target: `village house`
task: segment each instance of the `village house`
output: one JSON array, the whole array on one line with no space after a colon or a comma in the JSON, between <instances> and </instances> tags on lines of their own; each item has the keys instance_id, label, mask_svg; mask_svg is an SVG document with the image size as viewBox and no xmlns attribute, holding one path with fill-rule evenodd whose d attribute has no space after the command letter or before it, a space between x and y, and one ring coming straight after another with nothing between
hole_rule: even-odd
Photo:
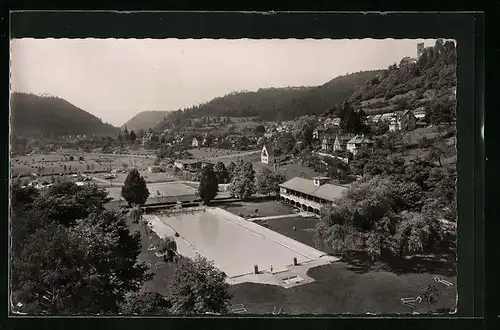
<instances>
[{"instance_id":1,"label":"village house","mask_svg":"<svg viewBox=\"0 0 500 330\"><path fill-rule=\"evenodd\" d=\"M347 142L346 147L347 151L351 152L354 156L355 155L357 154L359 150L366 149L372 147L374 143L372 140L367 137L363 135L357 135Z\"/></svg>"},{"instance_id":2,"label":"village house","mask_svg":"<svg viewBox=\"0 0 500 330\"><path fill-rule=\"evenodd\" d=\"M197 138L195 137L194 137L191 144L192 147L197 147L199 146L199 142Z\"/></svg>"},{"instance_id":3,"label":"village house","mask_svg":"<svg viewBox=\"0 0 500 330\"><path fill-rule=\"evenodd\" d=\"M321 146L321 150L325 152L329 152L333 151L334 141L332 137L330 136L324 135L322 141Z\"/></svg>"},{"instance_id":4,"label":"village house","mask_svg":"<svg viewBox=\"0 0 500 330\"><path fill-rule=\"evenodd\" d=\"M157 173L162 172L162 168L159 166L149 166L148 169L149 172L152 173Z\"/></svg>"},{"instance_id":5,"label":"village house","mask_svg":"<svg viewBox=\"0 0 500 330\"><path fill-rule=\"evenodd\" d=\"M270 165L275 164L279 164L284 158L284 156L279 149L274 147L273 144L268 142L268 143L264 144L261 151L261 161L262 163Z\"/></svg>"},{"instance_id":6,"label":"village house","mask_svg":"<svg viewBox=\"0 0 500 330\"><path fill-rule=\"evenodd\" d=\"M400 116L396 115L392 118L390 123L389 126L389 131L393 132L394 131L410 131L415 129L416 125L417 119L411 110L405 110Z\"/></svg>"},{"instance_id":7,"label":"village house","mask_svg":"<svg viewBox=\"0 0 500 330\"><path fill-rule=\"evenodd\" d=\"M181 160L178 160L174 161L174 166L180 170L190 171L191 172L195 172L202 168L202 162L198 160L194 159L185 159Z\"/></svg>"},{"instance_id":8,"label":"village house","mask_svg":"<svg viewBox=\"0 0 500 330\"><path fill-rule=\"evenodd\" d=\"M143 146L149 142L153 136L153 132L151 131L147 131L149 132L146 132L142 138L142 144L141 142L142 146Z\"/></svg>"},{"instance_id":9,"label":"village house","mask_svg":"<svg viewBox=\"0 0 500 330\"><path fill-rule=\"evenodd\" d=\"M345 151L347 147L347 142L354 136L350 135L345 135L341 136L337 135L335 138L335 140L333 146L333 151Z\"/></svg>"},{"instance_id":10,"label":"village house","mask_svg":"<svg viewBox=\"0 0 500 330\"><path fill-rule=\"evenodd\" d=\"M396 114L397 113L392 112L388 113L382 114L379 120L379 122L390 122L392 119Z\"/></svg>"},{"instance_id":11,"label":"village house","mask_svg":"<svg viewBox=\"0 0 500 330\"><path fill-rule=\"evenodd\" d=\"M426 112L425 113L425 108L421 107L419 108L418 108L413 111L413 115L415 116L417 120L421 120L425 118Z\"/></svg>"},{"instance_id":12,"label":"village house","mask_svg":"<svg viewBox=\"0 0 500 330\"><path fill-rule=\"evenodd\" d=\"M342 196L342 194L346 189L345 187L328 183L329 179L328 177L315 177L311 180L299 177L295 177L280 185L280 200L299 208L304 211L319 214L322 208L328 205L334 205L336 199Z\"/></svg>"}]
</instances>

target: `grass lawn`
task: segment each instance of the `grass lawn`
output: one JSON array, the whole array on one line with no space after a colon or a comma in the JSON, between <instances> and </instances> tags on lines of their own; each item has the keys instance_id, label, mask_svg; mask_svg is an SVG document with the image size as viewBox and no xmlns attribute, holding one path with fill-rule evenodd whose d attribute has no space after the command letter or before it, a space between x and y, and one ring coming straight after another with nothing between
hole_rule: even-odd
<instances>
[{"instance_id":1,"label":"grass lawn","mask_svg":"<svg viewBox=\"0 0 500 330\"><path fill-rule=\"evenodd\" d=\"M412 309L401 304L400 299L417 296L422 288L429 284L434 283L434 274L429 273L397 274L383 270L373 270L362 273L349 269L349 264L342 262L337 262L329 265L317 267L309 270L308 275L315 279L315 282L288 289L277 286L249 283L244 283L232 286L229 291L233 295L232 304L244 304L249 314L260 314L271 313L274 306L282 308L284 313L291 314L336 314L341 313L364 314L368 312L381 314L412 313ZM454 308L456 299L455 286L449 288L440 284L441 295L438 301L430 307L434 310L440 308ZM427 310L426 304L422 304L415 310L424 314ZM457 279L440 276L455 284Z\"/></svg>"},{"instance_id":2,"label":"grass lawn","mask_svg":"<svg viewBox=\"0 0 500 330\"><path fill-rule=\"evenodd\" d=\"M417 257L383 265L375 264L361 256L352 256L349 260L318 267L309 270L308 275L314 278L315 282L288 289L276 286L251 283L238 284L230 288L233 304L244 304L248 312L256 314L271 313L274 307L282 308L285 313L292 314L314 313L318 314L351 313L355 314L374 313L410 313L414 310L399 303L401 298L416 297L422 288L433 282L433 277L438 276L455 284L456 280L454 269L449 261L433 258ZM315 247L312 229L316 222L316 218L305 218L297 216L292 217L267 220L268 228L308 245ZM433 310L440 308L453 308L455 304L455 286L449 288L440 284L441 291L439 300L431 306ZM420 304L415 311L424 313L428 310L426 304ZM323 246L317 248L326 252L332 252Z\"/></svg>"},{"instance_id":3,"label":"grass lawn","mask_svg":"<svg viewBox=\"0 0 500 330\"><path fill-rule=\"evenodd\" d=\"M240 157L239 155L244 155L255 150L242 151L236 150L225 149L217 148L205 148L201 147L199 148L191 149L188 151L193 157L197 159L214 160L219 157L225 157L220 160L227 159L233 159L232 156L235 158Z\"/></svg>"},{"instance_id":4,"label":"grass lawn","mask_svg":"<svg viewBox=\"0 0 500 330\"><path fill-rule=\"evenodd\" d=\"M173 181L173 179L164 173L152 173L146 170L139 170L140 175L144 177L147 183L151 183L166 182ZM129 173L116 173L116 178L112 180L112 185L119 185L123 184L128 174ZM92 176L108 181L110 181L105 179L107 173L97 173ZM100 183L101 186L109 186L109 184L96 180L97 183Z\"/></svg>"},{"instance_id":5,"label":"grass lawn","mask_svg":"<svg viewBox=\"0 0 500 330\"><path fill-rule=\"evenodd\" d=\"M248 218L252 214L261 217L289 214L293 214L293 207L277 202L273 200L262 200L257 198L249 201L241 201L225 204L227 205L221 205L221 207L234 214L241 213L243 217ZM254 211L258 210L258 212Z\"/></svg>"},{"instance_id":6,"label":"grass lawn","mask_svg":"<svg viewBox=\"0 0 500 330\"><path fill-rule=\"evenodd\" d=\"M166 287L167 279L172 277L175 271L175 265L171 263L166 263L160 258L155 255L153 251L148 251L148 248L153 241L157 238L156 234L152 232L150 237L147 236L141 223L133 223L131 220L127 219L127 223L131 232L139 231L141 234L141 243L142 247L141 252L138 258L138 262L143 262L152 266L150 269L155 275L153 279L145 283L142 290L153 292L157 292L165 295L169 292Z\"/></svg>"}]
</instances>

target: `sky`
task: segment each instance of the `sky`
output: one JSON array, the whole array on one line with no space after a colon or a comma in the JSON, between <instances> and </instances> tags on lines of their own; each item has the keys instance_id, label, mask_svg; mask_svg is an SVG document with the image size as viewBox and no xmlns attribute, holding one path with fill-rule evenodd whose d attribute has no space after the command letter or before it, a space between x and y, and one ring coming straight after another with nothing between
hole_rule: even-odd
<instances>
[{"instance_id":1,"label":"sky","mask_svg":"<svg viewBox=\"0 0 500 330\"><path fill-rule=\"evenodd\" d=\"M235 40L211 39L15 39L11 41L11 91L57 96L115 126L120 126L139 112L150 110L178 110L205 102L235 91L254 91L260 88L295 86L318 86L338 76L359 71L385 68L407 56L416 57L417 42L424 42L426 47L434 45L435 39L360 39L356 40L310 39L274 39L262 40L240 39Z\"/></svg>"}]
</instances>

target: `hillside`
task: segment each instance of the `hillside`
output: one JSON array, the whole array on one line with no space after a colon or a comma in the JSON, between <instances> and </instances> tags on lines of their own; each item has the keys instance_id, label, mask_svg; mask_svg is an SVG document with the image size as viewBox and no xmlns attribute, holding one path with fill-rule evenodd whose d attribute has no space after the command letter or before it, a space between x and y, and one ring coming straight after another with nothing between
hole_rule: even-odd
<instances>
[{"instance_id":1,"label":"hillside","mask_svg":"<svg viewBox=\"0 0 500 330\"><path fill-rule=\"evenodd\" d=\"M195 118L205 116L226 117L257 117L263 120L290 120L308 114L321 114L328 110L335 105L339 104L367 82L381 72L377 70L360 72L338 77L318 87L296 87L259 89L255 92L237 92L216 98L209 102L180 111L173 112L157 127L161 129L189 118Z\"/></svg>"},{"instance_id":2,"label":"hillside","mask_svg":"<svg viewBox=\"0 0 500 330\"><path fill-rule=\"evenodd\" d=\"M146 130L150 128L153 128L165 119L169 112L170 111L144 111L139 113L130 119L123 125L121 127L122 129L127 127L128 131L133 130L137 131L141 129Z\"/></svg>"},{"instance_id":3,"label":"hillside","mask_svg":"<svg viewBox=\"0 0 500 330\"><path fill-rule=\"evenodd\" d=\"M436 121L437 117L445 117L454 116L456 81L456 55L454 42L438 40L434 46L425 48L422 55L417 59L403 58L398 65L394 64L387 69L382 71L375 77L367 81L365 85L349 97L349 101L358 109L363 109L366 114L372 115L409 109L413 110L420 109L426 111L427 119L431 122Z\"/></svg>"},{"instance_id":4,"label":"hillside","mask_svg":"<svg viewBox=\"0 0 500 330\"><path fill-rule=\"evenodd\" d=\"M99 135L112 134L116 134L118 129L110 124L104 123L98 118L77 107L65 100L57 97L48 97L22 93L13 93L11 96L11 122L12 132L14 136L33 137L56 137L65 135L88 134L95 134Z\"/></svg>"}]
</instances>

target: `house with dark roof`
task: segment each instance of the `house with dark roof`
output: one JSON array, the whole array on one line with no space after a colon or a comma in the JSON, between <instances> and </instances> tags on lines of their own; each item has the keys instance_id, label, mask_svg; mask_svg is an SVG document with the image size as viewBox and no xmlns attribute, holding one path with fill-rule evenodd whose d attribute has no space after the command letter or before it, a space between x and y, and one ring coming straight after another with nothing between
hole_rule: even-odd
<instances>
[{"instance_id":1,"label":"house with dark roof","mask_svg":"<svg viewBox=\"0 0 500 330\"><path fill-rule=\"evenodd\" d=\"M374 141L364 135L356 135L356 136L349 140L346 145L346 149L354 155L356 155L359 150L363 149L367 149L373 146L374 142Z\"/></svg>"},{"instance_id":2,"label":"house with dark roof","mask_svg":"<svg viewBox=\"0 0 500 330\"><path fill-rule=\"evenodd\" d=\"M273 145L273 143L269 142L263 145L261 152L261 162L269 165L278 164L283 160L285 155L282 154L281 150L280 150Z\"/></svg>"},{"instance_id":3,"label":"house with dark roof","mask_svg":"<svg viewBox=\"0 0 500 330\"><path fill-rule=\"evenodd\" d=\"M397 131L401 130L408 131L415 130L416 126L417 119L413 112L409 110L406 110L400 114L393 116L389 125L389 131Z\"/></svg>"},{"instance_id":4,"label":"house with dark roof","mask_svg":"<svg viewBox=\"0 0 500 330\"><path fill-rule=\"evenodd\" d=\"M321 150L324 152L331 152L333 149L334 143L334 139L330 136L328 136L324 135L322 141L321 146Z\"/></svg>"},{"instance_id":5,"label":"house with dark roof","mask_svg":"<svg viewBox=\"0 0 500 330\"><path fill-rule=\"evenodd\" d=\"M174 161L174 166L180 170L184 170L192 172L195 172L202 168L203 164L204 163L196 159L180 159Z\"/></svg>"},{"instance_id":6,"label":"house with dark roof","mask_svg":"<svg viewBox=\"0 0 500 330\"><path fill-rule=\"evenodd\" d=\"M299 177L295 177L279 185L280 187L280 200L288 204L291 204L305 211L312 212L319 214L322 208L329 205L334 205L335 201L343 195L343 192L348 188L328 183L329 179L328 177L315 177L311 180Z\"/></svg>"},{"instance_id":7,"label":"house with dark roof","mask_svg":"<svg viewBox=\"0 0 500 330\"><path fill-rule=\"evenodd\" d=\"M333 146L333 150L336 151L345 151L347 147L347 142L354 137L350 134L346 135L341 135L343 136L337 135L335 138L335 140Z\"/></svg>"}]
</instances>

